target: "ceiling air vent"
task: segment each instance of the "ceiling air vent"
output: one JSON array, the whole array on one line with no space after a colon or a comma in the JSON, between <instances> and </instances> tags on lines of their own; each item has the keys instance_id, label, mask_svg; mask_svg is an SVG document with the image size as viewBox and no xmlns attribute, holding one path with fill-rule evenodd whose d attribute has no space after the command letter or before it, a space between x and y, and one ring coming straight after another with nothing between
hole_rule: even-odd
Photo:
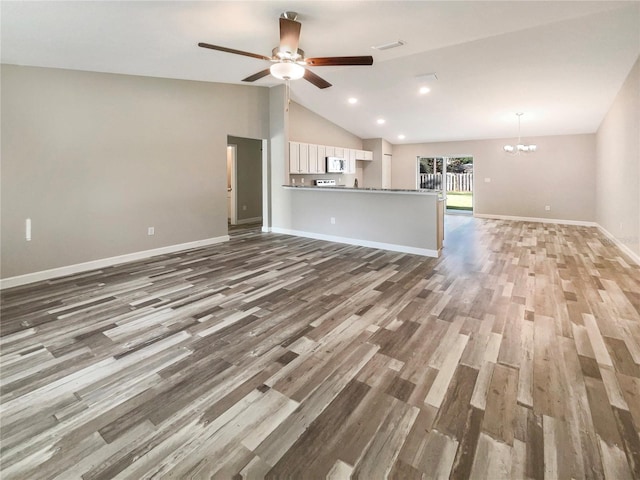
<instances>
[{"instance_id":1,"label":"ceiling air vent","mask_svg":"<svg viewBox=\"0 0 640 480\"><path fill-rule=\"evenodd\" d=\"M380 50L386 50L398 47L405 45L406 42L401 40L397 40L397 41L385 44L370 47L373 49Z\"/></svg>"}]
</instances>

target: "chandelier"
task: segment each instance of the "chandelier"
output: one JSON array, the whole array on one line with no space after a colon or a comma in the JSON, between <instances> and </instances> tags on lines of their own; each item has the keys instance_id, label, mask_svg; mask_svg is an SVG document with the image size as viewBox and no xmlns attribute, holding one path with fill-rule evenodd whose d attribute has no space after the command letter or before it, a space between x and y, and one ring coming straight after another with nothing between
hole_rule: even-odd
<instances>
[{"instance_id":1,"label":"chandelier","mask_svg":"<svg viewBox=\"0 0 640 480\"><path fill-rule=\"evenodd\" d=\"M521 138L520 129L521 131L521 116L525 113L519 112L515 114L518 116L518 141L516 145L505 145L503 148L505 152L512 154L518 154L521 152L525 153L534 152L537 150L537 145L533 144L526 145L522 143Z\"/></svg>"}]
</instances>

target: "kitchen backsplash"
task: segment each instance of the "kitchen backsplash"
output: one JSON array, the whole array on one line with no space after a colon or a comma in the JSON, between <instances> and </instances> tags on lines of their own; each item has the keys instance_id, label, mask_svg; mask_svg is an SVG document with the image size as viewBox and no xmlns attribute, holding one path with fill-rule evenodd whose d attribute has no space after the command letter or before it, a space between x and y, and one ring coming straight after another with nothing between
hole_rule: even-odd
<instances>
[{"instance_id":1,"label":"kitchen backsplash","mask_svg":"<svg viewBox=\"0 0 640 480\"><path fill-rule=\"evenodd\" d=\"M353 187L357 177L359 187L363 187L363 178L362 169L358 168L355 174L345 174L341 173L325 174L308 174L298 175L300 174L290 175L289 183L297 185L303 184L308 185L314 185L313 181L316 179L331 179L335 180L337 185L341 185Z\"/></svg>"}]
</instances>

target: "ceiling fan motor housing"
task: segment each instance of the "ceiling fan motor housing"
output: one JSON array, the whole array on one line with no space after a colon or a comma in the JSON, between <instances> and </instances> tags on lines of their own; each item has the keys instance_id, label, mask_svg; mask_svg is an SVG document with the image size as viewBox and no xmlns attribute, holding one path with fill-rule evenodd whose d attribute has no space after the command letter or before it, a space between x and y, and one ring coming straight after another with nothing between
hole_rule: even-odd
<instances>
[{"instance_id":1,"label":"ceiling fan motor housing","mask_svg":"<svg viewBox=\"0 0 640 480\"><path fill-rule=\"evenodd\" d=\"M288 60L299 63L304 64L304 60L305 58L304 54L304 50L298 48L295 54L287 50L281 50L279 46L272 48L272 53L273 61Z\"/></svg>"}]
</instances>

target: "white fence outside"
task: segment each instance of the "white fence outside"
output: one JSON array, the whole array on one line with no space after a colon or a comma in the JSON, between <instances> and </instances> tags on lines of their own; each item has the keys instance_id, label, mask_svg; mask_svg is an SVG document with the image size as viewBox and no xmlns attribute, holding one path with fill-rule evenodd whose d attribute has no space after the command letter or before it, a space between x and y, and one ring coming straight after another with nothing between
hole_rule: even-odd
<instances>
[{"instance_id":1,"label":"white fence outside","mask_svg":"<svg viewBox=\"0 0 640 480\"><path fill-rule=\"evenodd\" d=\"M467 192L473 192L473 173L466 173L460 174L446 173L446 191ZM431 189L436 189L438 190L442 189L442 173L434 174L430 174L420 173L420 188Z\"/></svg>"}]
</instances>

